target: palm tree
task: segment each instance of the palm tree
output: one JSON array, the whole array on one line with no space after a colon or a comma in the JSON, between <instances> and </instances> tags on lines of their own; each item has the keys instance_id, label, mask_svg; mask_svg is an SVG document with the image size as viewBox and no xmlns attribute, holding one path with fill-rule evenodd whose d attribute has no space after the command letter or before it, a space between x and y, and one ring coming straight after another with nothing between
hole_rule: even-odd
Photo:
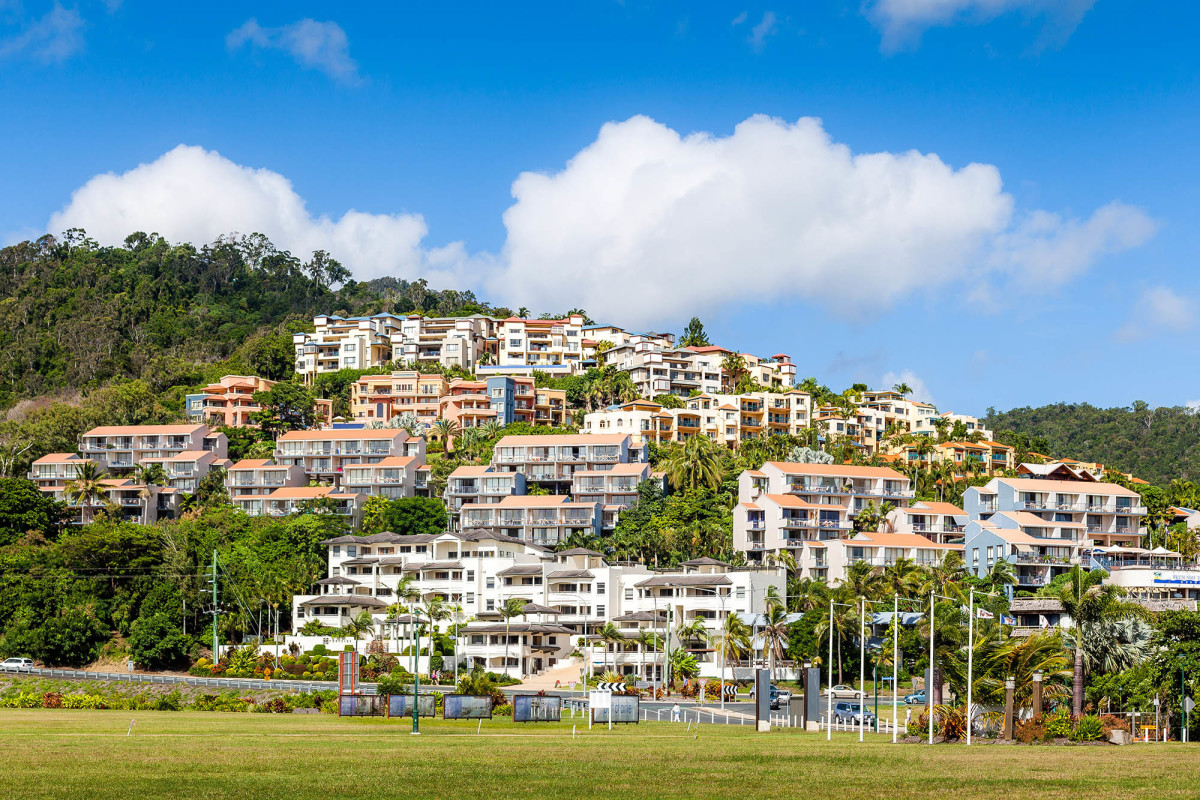
<instances>
[{"instance_id":1,"label":"palm tree","mask_svg":"<svg viewBox=\"0 0 1200 800\"><path fill-rule=\"evenodd\" d=\"M510 624L513 617L524 615L524 607L528 601L521 598L508 598L500 607L498 611L499 615L505 620L506 629L505 640L505 673L508 669Z\"/></svg>"},{"instance_id":2,"label":"palm tree","mask_svg":"<svg viewBox=\"0 0 1200 800\"><path fill-rule=\"evenodd\" d=\"M708 634L708 641L714 648L714 652L721 660L721 681L724 682L724 667L732 659L736 665L740 658L750 650L752 633L750 629L740 618L737 614L731 613L726 616L724 623L716 633Z\"/></svg>"},{"instance_id":3,"label":"palm tree","mask_svg":"<svg viewBox=\"0 0 1200 800\"><path fill-rule=\"evenodd\" d=\"M782 602L768 600L764 616L763 626L761 630L768 653L770 673L774 678L777 660L782 660L788 640L789 630L788 613Z\"/></svg>"},{"instance_id":4,"label":"palm tree","mask_svg":"<svg viewBox=\"0 0 1200 800\"><path fill-rule=\"evenodd\" d=\"M459 425L456 421L444 419L439 419L434 423L433 427L439 438L443 441L446 452L449 453L453 450L453 438L459 434L461 429Z\"/></svg>"},{"instance_id":5,"label":"palm tree","mask_svg":"<svg viewBox=\"0 0 1200 800\"><path fill-rule=\"evenodd\" d=\"M901 382L893 385L892 390L900 394L905 397L913 392L913 389L905 382Z\"/></svg>"},{"instance_id":6,"label":"palm tree","mask_svg":"<svg viewBox=\"0 0 1200 800\"><path fill-rule=\"evenodd\" d=\"M430 624L428 655L431 661L434 654L434 638L437 632L437 622L449 618L449 611L445 601L440 595L433 595L422 602L421 607ZM417 646L417 654L419 660L420 643L418 635Z\"/></svg>"},{"instance_id":7,"label":"palm tree","mask_svg":"<svg viewBox=\"0 0 1200 800\"><path fill-rule=\"evenodd\" d=\"M693 435L680 447L674 448L665 465L666 474L671 486L677 490L702 488L716 489L720 484L722 474L717 445L705 436Z\"/></svg>"},{"instance_id":8,"label":"palm tree","mask_svg":"<svg viewBox=\"0 0 1200 800\"><path fill-rule=\"evenodd\" d=\"M961 584L964 567L961 554L953 551L947 551L932 565L924 569L925 579L920 588L922 595L928 595L931 591L939 595L946 596L959 600L967 599Z\"/></svg>"},{"instance_id":9,"label":"palm tree","mask_svg":"<svg viewBox=\"0 0 1200 800\"><path fill-rule=\"evenodd\" d=\"M682 622L677 626L675 634L681 645L693 641L706 641L708 637L707 629L703 619L697 618L691 622L685 624Z\"/></svg>"},{"instance_id":10,"label":"palm tree","mask_svg":"<svg viewBox=\"0 0 1200 800\"><path fill-rule=\"evenodd\" d=\"M997 559L983 579L990 587L993 592L1016 584L1016 575L1014 565L1006 559Z\"/></svg>"},{"instance_id":11,"label":"palm tree","mask_svg":"<svg viewBox=\"0 0 1200 800\"><path fill-rule=\"evenodd\" d=\"M626 641L626 638L615 625L612 621L608 621L597 631L597 635L605 646L605 663L606 669L608 664L608 655L610 646L615 646ZM613 667L615 670L615 652L614 650Z\"/></svg>"},{"instance_id":12,"label":"palm tree","mask_svg":"<svg viewBox=\"0 0 1200 800\"><path fill-rule=\"evenodd\" d=\"M657 653L658 647L658 635L649 629L640 629L636 637L636 640L639 646L640 653L639 678L644 677L645 655L647 648Z\"/></svg>"},{"instance_id":13,"label":"palm tree","mask_svg":"<svg viewBox=\"0 0 1200 800\"><path fill-rule=\"evenodd\" d=\"M1068 580L1059 590L1057 597L1062 605L1064 613L1072 619L1074 624L1073 630L1075 642L1073 688L1073 713L1077 716L1082 713L1085 663L1085 642L1097 626L1123 620L1144 618L1148 614L1140 605L1120 599L1126 594L1124 589L1114 585L1101 585L1107 573L1101 570L1085 571L1074 564L1068 574Z\"/></svg>"},{"instance_id":14,"label":"palm tree","mask_svg":"<svg viewBox=\"0 0 1200 800\"><path fill-rule=\"evenodd\" d=\"M839 592L848 596L847 600L855 600L860 597L869 600L876 598L884 585L881 576L875 574L872 566L864 561L856 561L847 566L845 578L838 588Z\"/></svg>"},{"instance_id":15,"label":"palm tree","mask_svg":"<svg viewBox=\"0 0 1200 800\"><path fill-rule=\"evenodd\" d=\"M65 485L65 494L72 502L81 504L81 521L87 523L91 521L92 515L89 506L94 504L103 493L105 488L103 482L105 469L93 461L82 461L76 468L76 478Z\"/></svg>"},{"instance_id":16,"label":"palm tree","mask_svg":"<svg viewBox=\"0 0 1200 800\"><path fill-rule=\"evenodd\" d=\"M354 650L357 655L357 642L361 636L373 632L374 628L374 621L369 611L364 610L358 615L347 622L343 629L343 631L354 639Z\"/></svg>"},{"instance_id":17,"label":"palm tree","mask_svg":"<svg viewBox=\"0 0 1200 800\"><path fill-rule=\"evenodd\" d=\"M480 431L483 436L489 439L494 439L501 435L504 426L498 420L492 419L484 423L480 427Z\"/></svg>"},{"instance_id":18,"label":"palm tree","mask_svg":"<svg viewBox=\"0 0 1200 800\"><path fill-rule=\"evenodd\" d=\"M913 560L906 557L897 558L893 564L885 568L881 576L881 585L890 593L903 597L911 597L921 584L924 574L920 567Z\"/></svg>"}]
</instances>

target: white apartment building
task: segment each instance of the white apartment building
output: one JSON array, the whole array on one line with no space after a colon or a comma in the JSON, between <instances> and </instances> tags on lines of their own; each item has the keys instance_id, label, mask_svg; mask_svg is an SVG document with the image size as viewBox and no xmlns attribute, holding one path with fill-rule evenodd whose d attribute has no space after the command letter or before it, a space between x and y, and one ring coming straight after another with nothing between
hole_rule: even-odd
<instances>
[{"instance_id":1,"label":"white apartment building","mask_svg":"<svg viewBox=\"0 0 1200 800\"><path fill-rule=\"evenodd\" d=\"M859 400L861 406L879 412L883 415L884 428L897 423L907 431L913 432L926 427L931 419L937 416L936 407L928 403L908 399L899 393L891 390L864 391Z\"/></svg>"},{"instance_id":2,"label":"white apartment building","mask_svg":"<svg viewBox=\"0 0 1200 800\"><path fill-rule=\"evenodd\" d=\"M553 547L576 533L595 536L601 532L602 508L600 503L574 502L567 495L509 495L501 498L498 503L464 503L459 507L460 523L463 528L493 528L507 537L546 547Z\"/></svg>"},{"instance_id":3,"label":"white apartment building","mask_svg":"<svg viewBox=\"0 0 1200 800\"><path fill-rule=\"evenodd\" d=\"M876 508L887 502L902 508L909 505L913 497L909 478L888 468L845 465L766 462L760 470L748 470L739 475L739 502L733 510L734 547L746 553L748 561L761 562L768 556L788 550L798 563L808 558L810 549L823 547L826 541L845 537L853 527L853 517L870 504ZM816 553L811 553L811 560L816 560Z\"/></svg>"},{"instance_id":4,"label":"white apartment building","mask_svg":"<svg viewBox=\"0 0 1200 800\"><path fill-rule=\"evenodd\" d=\"M210 452L219 460L227 459L227 437L203 424L179 424L169 425L103 426L91 429L80 437L80 453L93 460L111 473L127 473L146 460L160 460L185 453Z\"/></svg>"},{"instance_id":5,"label":"white apartment building","mask_svg":"<svg viewBox=\"0 0 1200 800\"><path fill-rule=\"evenodd\" d=\"M464 317L428 318L417 315L409 315L400 322L399 330L391 335L393 360L407 364L439 364L444 367L456 366L471 371L482 361L494 360L497 354L497 331L500 323L495 319L480 315Z\"/></svg>"},{"instance_id":6,"label":"white apartment building","mask_svg":"<svg viewBox=\"0 0 1200 800\"><path fill-rule=\"evenodd\" d=\"M951 432L956 423L961 422L968 435L978 432L987 440L994 440L994 432L986 428L978 418L973 416L953 413L934 413L920 415L911 431L916 434L923 434L933 437L937 435L936 421L943 420L948 424L947 433Z\"/></svg>"},{"instance_id":7,"label":"white apartment building","mask_svg":"<svg viewBox=\"0 0 1200 800\"><path fill-rule=\"evenodd\" d=\"M654 344L664 349L672 349L675 345L675 335L671 333L645 332L641 333L635 333L613 325L592 325L583 327L583 331L586 341L594 345L600 342L605 342L615 347L625 345L636 339Z\"/></svg>"},{"instance_id":8,"label":"white apartment building","mask_svg":"<svg viewBox=\"0 0 1200 800\"><path fill-rule=\"evenodd\" d=\"M904 558L918 565L931 566L940 562L948 552L963 553L963 544L939 543L919 534L869 531L851 535L845 538L813 542L804 548L796 562L800 577L826 581L831 584L838 584L846 578L850 566L857 562L867 563L879 573Z\"/></svg>"},{"instance_id":9,"label":"white apartment building","mask_svg":"<svg viewBox=\"0 0 1200 800\"><path fill-rule=\"evenodd\" d=\"M742 356L751 378L764 387L780 390L794 387L797 372L797 368L788 355L780 353L769 357L760 357L743 353Z\"/></svg>"},{"instance_id":10,"label":"white apartment building","mask_svg":"<svg viewBox=\"0 0 1200 800\"><path fill-rule=\"evenodd\" d=\"M579 373L586 369L582 315L575 314L562 319L537 320L512 317L499 322L497 331L498 349L494 364L476 366L475 373L481 377L495 375L532 375L539 372L553 376L561 376Z\"/></svg>"},{"instance_id":11,"label":"white apartment building","mask_svg":"<svg viewBox=\"0 0 1200 800\"><path fill-rule=\"evenodd\" d=\"M688 348L663 347L661 342L639 336L635 336L597 356L597 360L604 366L610 365L627 373L641 396L650 398L667 393L687 398L692 392L718 393L722 390L721 359L715 355L698 353Z\"/></svg>"},{"instance_id":12,"label":"white apartment building","mask_svg":"<svg viewBox=\"0 0 1200 800\"><path fill-rule=\"evenodd\" d=\"M523 473L527 482L538 484L556 491L568 491L574 474L577 470L603 470L621 463L645 462L648 456L644 447L635 446L629 434L515 435L502 437L494 447L491 465L494 470Z\"/></svg>"},{"instance_id":13,"label":"white apartment building","mask_svg":"<svg viewBox=\"0 0 1200 800\"><path fill-rule=\"evenodd\" d=\"M425 438L411 436L405 429L334 428L336 429L291 431L277 438L274 460L283 466L300 465L311 480L343 482L346 468L353 465L377 464L388 458L416 458L418 462L412 469L423 465L425 460Z\"/></svg>"},{"instance_id":14,"label":"white apartment building","mask_svg":"<svg viewBox=\"0 0 1200 800\"><path fill-rule=\"evenodd\" d=\"M488 530L465 530L434 535L403 536L387 533L365 536L341 536L324 542L329 550L327 577L317 582L317 592L293 597L294 628L313 618L335 628L366 609L376 621L376 636L398 651L411 642L411 616L396 606L399 582L408 578L420 599L439 597L460 608L455 621L473 620L460 633L457 658L489 670L518 676L537 673L571 660L574 649L581 648L593 674L610 669L647 680L661 673L661 660L639 651L635 643L601 648L592 633L610 619L631 636L657 616L660 635L698 618L714 632L729 614L762 613L770 586L783 596L785 579L782 571L734 569L713 559L699 559L674 570L652 571L641 565L610 564L598 553L583 548L556 552ZM719 668L710 648L672 638L672 647L688 646L699 658L702 676L715 677ZM512 597L527 601L529 613L509 621L507 634L498 610Z\"/></svg>"},{"instance_id":15,"label":"white apartment building","mask_svg":"<svg viewBox=\"0 0 1200 800\"><path fill-rule=\"evenodd\" d=\"M916 533L942 544L963 544L966 526L970 518L966 511L946 502L926 501L917 501L907 508L895 508L888 516L888 523L895 533Z\"/></svg>"},{"instance_id":16,"label":"white apartment building","mask_svg":"<svg viewBox=\"0 0 1200 800\"><path fill-rule=\"evenodd\" d=\"M271 459L242 459L227 468L225 485L230 498L264 496L282 487L306 486L308 480L302 465L279 465Z\"/></svg>"},{"instance_id":17,"label":"white apartment building","mask_svg":"<svg viewBox=\"0 0 1200 800\"><path fill-rule=\"evenodd\" d=\"M402 319L392 314L378 314L370 317L346 318L322 315L314 318L314 333L294 333L295 371L302 376L305 383L312 383L317 375L345 369L364 369L386 365L393 361L392 336L401 332Z\"/></svg>"}]
</instances>

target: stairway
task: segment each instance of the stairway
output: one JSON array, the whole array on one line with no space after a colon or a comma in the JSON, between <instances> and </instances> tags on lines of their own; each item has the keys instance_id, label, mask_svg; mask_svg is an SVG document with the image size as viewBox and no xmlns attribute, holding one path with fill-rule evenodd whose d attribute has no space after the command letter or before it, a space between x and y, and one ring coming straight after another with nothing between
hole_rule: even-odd
<instances>
[{"instance_id":1,"label":"stairway","mask_svg":"<svg viewBox=\"0 0 1200 800\"><path fill-rule=\"evenodd\" d=\"M522 687L536 690L556 688L554 682L559 681L559 688L569 687L574 683L580 682L582 664L580 659L570 658L558 662L555 666L536 675L531 676L522 683Z\"/></svg>"}]
</instances>

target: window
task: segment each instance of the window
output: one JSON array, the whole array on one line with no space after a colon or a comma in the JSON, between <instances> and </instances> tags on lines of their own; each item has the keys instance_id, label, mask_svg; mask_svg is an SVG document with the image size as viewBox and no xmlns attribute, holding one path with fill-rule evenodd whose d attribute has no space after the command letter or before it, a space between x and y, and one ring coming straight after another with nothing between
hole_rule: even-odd
<instances>
[{"instance_id":1,"label":"window","mask_svg":"<svg viewBox=\"0 0 1200 800\"><path fill-rule=\"evenodd\" d=\"M466 581L473 581L475 578L475 572L472 570L467 570L466 575Z\"/></svg>"},{"instance_id":2,"label":"window","mask_svg":"<svg viewBox=\"0 0 1200 800\"><path fill-rule=\"evenodd\" d=\"M972 567L976 569L979 565L979 549L975 547L972 551Z\"/></svg>"},{"instance_id":3,"label":"window","mask_svg":"<svg viewBox=\"0 0 1200 800\"><path fill-rule=\"evenodd\" d=\"M739 599L744 599L746 595L746 588L743 586L738 586L736 589L736 597Z\"/></svg>"},{"instance_id":4,"label":"window","mask_svg":"<svg viewBox=\"0 0 1200 800\"><path fill-rule=\"evenodd\" d=\"M604 582L598 582L596 585L596 592L601 594L605 593L606 586Z\"/></svg>"},{"instance_id":5,"label":"window","mask_svg":"<svg viewBox=\"0 0 1200 800\"><path fill-rule=\"evenodd\" d=\"M605 611L606 609L604 605L597 605L597 615L602 618L605 616Z\"/></svg>"},{"instance_id":6,"label":"window","mask_svg":"<svg viewBox=\"0 0 1200 800\"><path fill-rule=\"evenodd\" d=\"M357 553L357 547L354 545L347 545L347 555L350 559L356 557Z\"/></svg>"},{"instance_id":7,"label":"window","mask_svg":"<svg viewBox=\"0 0 1200 800\"><path fill-rule=\"evenodd\" d=\"M986 563L990 565L993 560L993 547L988 545L986 552Z\"/></svg>"},{"instance_id":8,"label":"window","mask_svg":"<svg viewBox=\"0 0 1200 800\"><path fill-rule=\"evenodd\" d=\"M495 577L488 577L486 580L486 589L495 589Z\"/></svg>"},{"instance_id":9,"label":"window","mask_svg":"<svg viewBox=\"0 0 1200 800\"><path fill-rule=\"evenodd\" d=\"M485 609L488 611L495 611L495 600L491 599L486 600Z\"/></svg>"},{"instance_id":10,"label":"window","mask_svg":"<svg viewBox=\"0 0 1200 800\"><path fill-rule=\"evenodd\" d=\"M466 602L469 604L474 604L475 600L475 593L469 591L466 595Z\"/></svg>"},{"instance_id":11,"label":"window","mask_svg":"<svg viewBox=\"0 0 1200 800\"><path fill-rule=\"evenodd\" d=\"M520 339L510 339L509 346L512 348L519 348L521 345Z\"/></svg>"},{"instance_id":12,"label":"window","mask_svg":"<svg viewBox=\"0 0 1200 800\"><path fill-rule=\"evenodd\" d=\"M629 601L634 599L634 588L624 588L624 599Z\"/></svg>"}]
</instances>

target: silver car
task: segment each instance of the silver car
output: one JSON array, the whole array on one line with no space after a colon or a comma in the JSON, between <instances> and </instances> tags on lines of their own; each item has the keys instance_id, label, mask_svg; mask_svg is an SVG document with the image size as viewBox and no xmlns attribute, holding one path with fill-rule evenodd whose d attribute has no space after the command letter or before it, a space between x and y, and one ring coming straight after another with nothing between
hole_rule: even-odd
<instances>
[{"instance_id":1,"label":"silver car","mask_svg":"<svg viewBox=\"0 0 1200 800\"><path fill-rule=\"evenodd\" d=\"M839 701L834 704L833 719L835 723L848 724L857 724L861 723L866 726L873 725L875 717L871 711L864 709L860 703L856 702Z\"/></svg>"}]
</instances>

